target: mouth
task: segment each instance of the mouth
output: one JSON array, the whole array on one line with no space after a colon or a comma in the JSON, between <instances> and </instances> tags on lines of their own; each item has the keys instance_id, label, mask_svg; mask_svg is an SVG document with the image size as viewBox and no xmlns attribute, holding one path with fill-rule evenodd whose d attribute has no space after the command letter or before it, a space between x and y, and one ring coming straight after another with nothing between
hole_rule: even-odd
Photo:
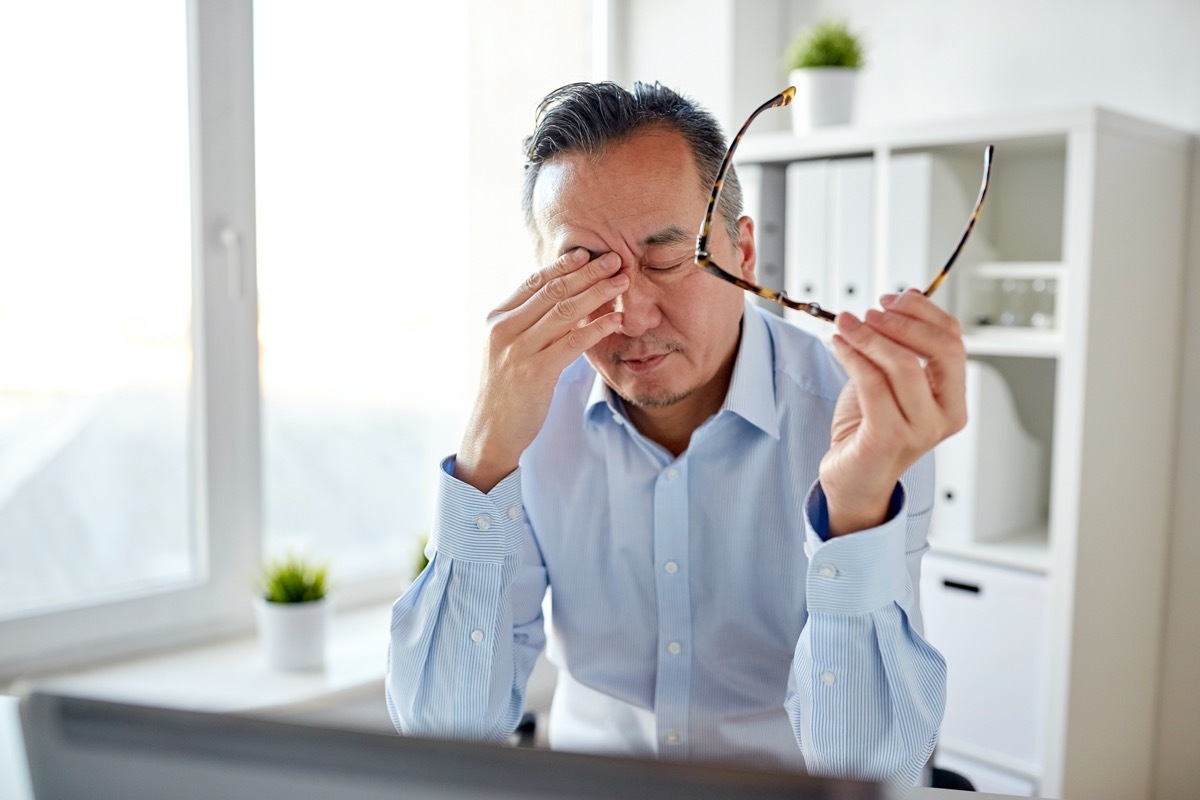
<instances>
[{"instance_id":1,"label":"mouth","mask_svg":"<svg viewBox=\"0 0 1200 800\"><path fill-rule=\"evenodd\" d=\"M627 369L636 374L640 374L654 370L671 354L665 353L663 354L649 356L642 358L623 358L620 363Z\"/></svg>"}]
</instances>

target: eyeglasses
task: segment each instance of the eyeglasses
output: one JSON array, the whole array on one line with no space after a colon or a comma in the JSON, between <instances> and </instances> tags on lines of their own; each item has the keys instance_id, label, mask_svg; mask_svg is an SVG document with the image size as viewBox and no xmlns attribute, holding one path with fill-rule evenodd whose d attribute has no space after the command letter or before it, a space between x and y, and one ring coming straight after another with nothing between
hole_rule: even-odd
<instances>
[{"instance_id":1,"label":"eyeglasses","mask_svg":"<svg viewBox=\"0 0 1200 800\"><path fill-rule=\"evenodd\" d=\"M837 316L816 303L797 301L787 297L785 292L757 285L728 272L716 263L707 249L710 230L721 190L735 152L746 131L757 116L765 110L790 104L795 94L795 87L789 87L756 109L739 130L731 143L715 178L706 212L696 244L695 263L699 268L758 296L786 307L807 313L820 319L832 322ZM957 244L940 272L924 292L925 297L931 296L942 283L961 252L978 218L987 190L994 146L989 144L985 149L982 183L972 213Z\"/></svg>"}]
</instances>

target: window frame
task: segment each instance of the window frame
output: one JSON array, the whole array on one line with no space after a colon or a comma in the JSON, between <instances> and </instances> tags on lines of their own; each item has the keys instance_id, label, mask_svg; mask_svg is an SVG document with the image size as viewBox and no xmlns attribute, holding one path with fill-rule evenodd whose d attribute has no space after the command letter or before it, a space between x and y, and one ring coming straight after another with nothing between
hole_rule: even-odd
<instances>
[{"instance_id":1,"label":"window frame","mask_svg":"<svg viewBox=\"0 0 1200 800\"><path fill-rule=\"evenodd\" d=\"M253 28L252 0L186 0L191 201L192 319L192 383L189 394L192 555L195 580L157 591L133 592L70 607L33 613L0 622L0 679L17 677L30 671L63 668L206 639L251 628L251 587L262 547L261 459L254 231Z\"/></svg>"}]
</instances>

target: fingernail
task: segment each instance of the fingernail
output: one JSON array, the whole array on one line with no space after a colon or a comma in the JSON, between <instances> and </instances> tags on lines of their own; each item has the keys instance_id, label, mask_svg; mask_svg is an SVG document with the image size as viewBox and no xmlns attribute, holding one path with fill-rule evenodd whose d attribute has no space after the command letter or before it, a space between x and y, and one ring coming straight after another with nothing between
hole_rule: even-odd
<instances>
[{"instance_id":1,"label":"fingernail","mask_svg":"<svg viewBox=\"0 0 1200 800\"><path fill-rule=\"evenodd\" d=\"M588 259L589 253L585 248L580 247L575 249L571 252L569 257L571 262L577 264L582 264Z\"/></svg>"},{"instance_id":2,"label":"fingernail","mask_svg":"<svg viewBox=\"0 0 1200 800\"><path fill-rule=\"evenodd\" d=\"M862 324L854 315L848 312L844 312L838 315L836 322L840 330L847 331L851 331L859 328Z\"/></svg>"},{"instance_id":3,"label":"fingernail","mask_svg":"<svg viewBox=\"0 0 1200 800\"><path fill-rule=\"evenodd\" d=\"M625 288L629 282L629 276L625 273L620 273L610 278L610 281L614 287L621 289Z\"/></svg>"},{"instance_id":4,"label":"fingernail","mask_svg":"<svg viewBox=\"0 0 1200 800\"><path fill-rule=\"evenodd\" d=\"M898 295L889 293L890 294L885 294L880 297L880 304L885 307L889 306L896 301Z\"/></svg>"}]
</instances>

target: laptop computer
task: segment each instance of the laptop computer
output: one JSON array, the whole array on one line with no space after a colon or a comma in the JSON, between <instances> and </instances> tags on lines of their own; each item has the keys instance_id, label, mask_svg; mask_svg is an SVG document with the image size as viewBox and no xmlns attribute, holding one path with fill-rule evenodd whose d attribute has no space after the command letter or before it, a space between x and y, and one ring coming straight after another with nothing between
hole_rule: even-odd
<instances>
[{"instance_id":1,"label":"laptop computer","mask_svg":"<svg viewBox=\"0 0 1200 800\"><path fill-rule=\"evenodd\" d=\"M168 709L35 691L22 699L19 709L35 798L170 798L174 800L237 798L304 800L406 798L425 800L585 798L599 800L648 798L729 799L876 800L885 796L882 786L867 783L820 778L799 773L761 771L711 764L645 760L321 728L237 715Z\"/></svg>"}]
</instances>

